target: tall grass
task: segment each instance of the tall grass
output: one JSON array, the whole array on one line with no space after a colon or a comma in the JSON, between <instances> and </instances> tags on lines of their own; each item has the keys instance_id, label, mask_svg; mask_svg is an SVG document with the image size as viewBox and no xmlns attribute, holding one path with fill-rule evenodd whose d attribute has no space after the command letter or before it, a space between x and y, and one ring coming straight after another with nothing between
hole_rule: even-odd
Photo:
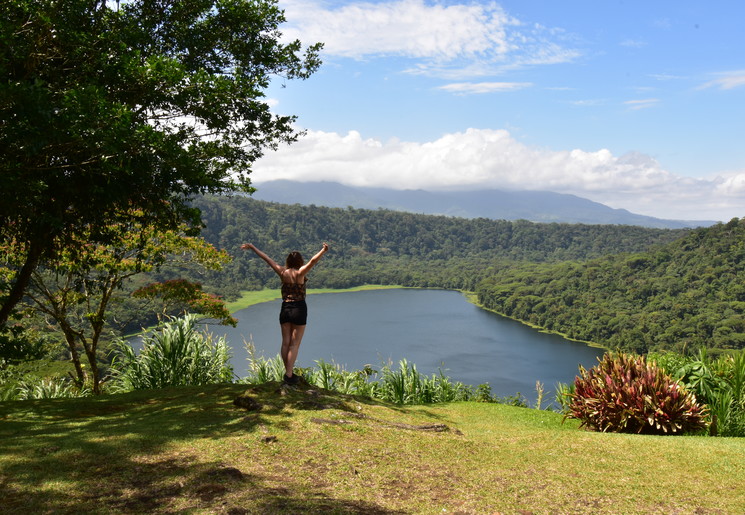
<instances>
[{"instance_id":1,"label":"tall grass","mask_svg":"<svg viewBox=\"0 0 745 515\"><path fill-rule=\"evenodd\" d=\"M17 400L44 399L71 398L84 397L92 394L91 390L87 388L80 388L64 377L37 377L28 375L19 380L3 383L0 387L0 401Z\"/></svg>"},{"instance_id":2,"label":"tall grass","mask_svg":"<svg viewBox=\"0 0 745 515\"><path fill-rule=\"evenodd\" d=\"M19 390L18 399L51 399L66 398L83 397L91 395L92 391L88 388L80 388L64 378L54 377L48 378L35 378L31 380L22 381L19 385Z\"/></svg>"},{"instance_id":3,"label":"tall grass","mask_svg":"<svg viewBox=\"0 0 745 515\"><path fill-rule=\"evenodd\" d=\"M276 355L272 360L267 360L262 357L257 357L254 344L250 341L243 341L248 354L249 370L249 375L242 381L251 384L259 384L272 381L282 381L285 373L285 368L280 355Z\"/></svg>"},{"instance_id":4,"label":"tall grass","mask_svg":"<svg viewBox=\"0 0 745 515\"><path fill-rule=\"evenodd\" d=\"M138 355L131 346L122 340L117 343L118 354L112 364L112 376L109 387L110 391L118 392L174 386L201 385L233 381L234 375L230 359L230 347L224 338L214 338L209 332L197 330L197 316L187 315L161 325L144 337L141 351Z\"/></svg>"},{"instance_id":5,"label":"tall grass","mask_svg":"<svg viewBox=\"0 0 745 515\"><path fill-rule=\"evenodd\" d=\"M476 400L474 389L460 382L453 382L440 370L438 374L433 374L429 376L422 374L417 370L416 365L404 359L399 362L398 369L392 368L390 364L384 365L381 371L381 377L377 394L378 398L398 404L424 404L465 400ZM487 400L492 401L493 397Z\"/></svg>"},{"instance_id":6,"label":"tall grass","mask_svg":"<svg viewBox=\"0 0 745 515\"><path fill-rule=\"evenodd\" d=\"M384 364L379 371L373 369L370 365L366 365L362 370L348 371L341 365L320 360L316 361L316 366L299 370L304 379L313 386L346 394L363 396L402 405L425 404L469 400L485 402L497 402L501 400L492 395L488 383L474 388L461 382L454 382L441 371L428 377L417 370L416 365L404 359L398 363L397 369L390 363ZM249 375L241 381L250 384L256 384L268 381L281 381L284 371L279 356L269 360L255 356L255 351L249 343ZM521 402L514 405L526 405Z\"/></svg>"},{"instance_id":7,"label":"tall grass","mask_svg":"<svg viewBox=\"0 0 745 515\"><path fill-rule=\"evenodd\" d=\"M39 375L35 367L24 367L10 364L0 357L0 401L39 399L70 398L88 396L92 394L90 388L77 386L70 378L58 373L46 376Z\"/></svg>"},{"instance_id":8,"label":"tall grass","mask_svg":"<svg viewBox=\"0 0 745 515\"><path fill-rule=\"evenodd\" d=\"M697 399L706 404L711 415L711 433L715 435L728 436L745 436L745 350L732 354L724 354L714 359L709 357L706 351L702 349L694 356L688 356L672 353L663 353L651 354L649 359L653 360L671 376L696 395Z\"/></svg>"}]
</instances>

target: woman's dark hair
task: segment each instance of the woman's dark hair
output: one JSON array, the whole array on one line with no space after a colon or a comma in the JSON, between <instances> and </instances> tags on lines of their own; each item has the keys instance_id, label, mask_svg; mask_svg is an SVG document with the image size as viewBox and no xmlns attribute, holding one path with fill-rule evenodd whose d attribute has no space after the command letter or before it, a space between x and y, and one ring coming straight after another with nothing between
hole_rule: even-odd
<instances>
[{"instance_id":1,"label":"woman's dark hair","mask_svg":"<svg viewBox=\"0 0 745 515\"><path fill-rule=\"evenodd\" d=\"M287 255L286 262L286 268L298 269L304 265L304 260L299 251L294 251Z\"/></svg>"}]
</instances>

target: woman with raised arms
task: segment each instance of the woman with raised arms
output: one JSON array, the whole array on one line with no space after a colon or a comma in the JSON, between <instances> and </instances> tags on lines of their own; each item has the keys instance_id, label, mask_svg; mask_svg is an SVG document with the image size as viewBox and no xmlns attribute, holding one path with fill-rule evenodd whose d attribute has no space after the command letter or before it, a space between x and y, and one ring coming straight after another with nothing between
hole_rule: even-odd
<instances>
[{"instance_id":1,"label":"woman with raised arms","mask_svg":"<svg viewBox=\"0 0 745 515\"><path fill-rule=\"evenodd\" d=\"M285 266L281 266L251 243L247 243L240 246L245 250L250 249L265 261L279 276L281 280L281 287L282 305L279 317L282 338L281 355L285 368L284 383L291 385L297 384L298 378L292 373L307 322L306 285L308 273L329 249L328 243L323 243L321 250L305 263L301 254L296 251L289 253L285 262Z\"/></svg>"}]
</instances>

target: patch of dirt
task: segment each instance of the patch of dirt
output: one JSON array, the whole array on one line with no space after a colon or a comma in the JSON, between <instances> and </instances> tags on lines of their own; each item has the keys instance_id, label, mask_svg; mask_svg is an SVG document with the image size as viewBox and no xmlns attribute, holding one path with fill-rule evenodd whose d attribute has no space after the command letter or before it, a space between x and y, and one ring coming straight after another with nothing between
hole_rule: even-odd
<instances>
[{"instance_id":1,"label":"patch of dirt","mask_svg":"<svg viewBox=\"0 0 745 515\"><path fill-rule=\"evenodd\" d=\"M434 424L414 425L403 423L393 422L387 421L359 413L351 412L343 412L340 416L368 421L375 425L415 431L432 432L451 432L458 435L464 434L460 430L451 428L444 424ZM355 422L342 418L338 419L312 418L311 422L320 424L343 425L350 425Z\"/></svg>"},{"instance_id":2,"label":"patch of dirt","mask_svg":"<svg viewBox=\"0 0 745 515\"><path fill-rule=\"evenodd\" d=\"M205 483L198 486L194 491L197 497L198 497L203 501L212 501L214 498L224 494L228 489L224 485L217 483Z\"/></svg>"},{"instance_id":3,"label":"patch of dirt","mask_svg":"<svg viewBox=\"0 0 745 515\"><path fill-rule=\"evenodd\" d=\"M245 393L235 398L233 402L235 406L245 409L248 411L260 411L264 406L253 397Z\"/></svg>"},{"instance_id":4,"label":"patch of dirt","mask_svg":"<svg viewBox=\"0 0 745 515\"><path fill-rule=\"evenodd\" d=\"M250 411L258 411L262 409L290 407L295 409L312 410L339 409L345 411L353 411L348 403L352 401L359 402L355 397L333 392L329 392L311 385L300 375L298 384L290 386L276 382L270 382L259 385L253 385L232 401L237 406Z\"/></svg>"}]
</instances>

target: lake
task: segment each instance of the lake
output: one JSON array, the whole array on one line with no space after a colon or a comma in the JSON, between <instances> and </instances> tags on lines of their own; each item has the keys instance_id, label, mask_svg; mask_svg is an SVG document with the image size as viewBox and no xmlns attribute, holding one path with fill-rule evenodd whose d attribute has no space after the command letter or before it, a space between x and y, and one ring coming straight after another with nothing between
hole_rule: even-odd
<instances>
[{"instance_id":1,"label":"lake","mask_svg":"<svg viewBox=\"0 0 745 515\"><path fill-rule=\"evenodd\" d=\"M401 358L414 363L419 371L429 376L441 368L451 379L475 386L487 382L496 396L522 395L534 403L536 380L545 385L545 401L552 400L555 383L573 381L580 364L590 369L605 350L567 340L558 335L543 333L517 322L477 307L458 292L446 290L412 289L383 289L354 292L308 295L309 318L296 366L311 367L318 360L340 364L348 370L358 370L369 364L378 370L383 362L391 361L396 369ZM224 335L234 350L232 362L237 375L247 375L248 361L244 341L252 341L259 356L271 359L278 354L281 342L278 315L281 300L251 306L232 315L239 321L237 328L210 326L214 335Z\"/></svg>"}]
</instances>

